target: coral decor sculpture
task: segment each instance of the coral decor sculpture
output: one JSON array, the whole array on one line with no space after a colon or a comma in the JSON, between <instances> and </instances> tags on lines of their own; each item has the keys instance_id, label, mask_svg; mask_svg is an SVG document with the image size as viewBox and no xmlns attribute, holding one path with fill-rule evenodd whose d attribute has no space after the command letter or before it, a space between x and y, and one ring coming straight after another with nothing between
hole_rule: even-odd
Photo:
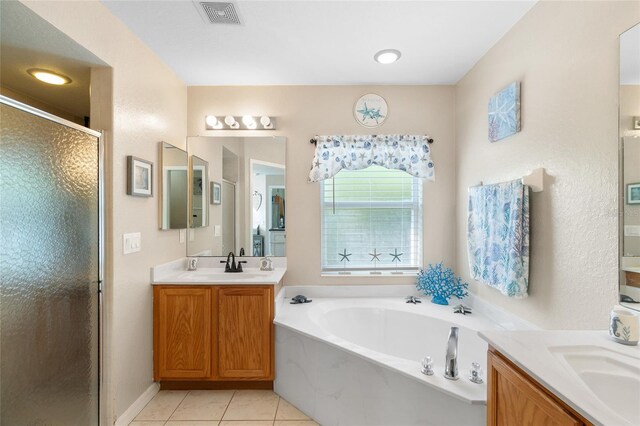
<instances>
[{"instance_id":1,"label":"coral decor sculpture","mask_svg":"<svg viewBox=\"0 0 640 426\"><path fill-rule=\"evenodd\" d=\"M462 282L461 278L455 276L453 272L450 268L443 268L442 262L435 265L429 264L427 270L422 269L418 274L416 285L417 289L432 297L432 303L443 305L448 305L448 299L455 297L462 299L468 295L467 289L469 284Z\"/></svg>"}]
</instances>

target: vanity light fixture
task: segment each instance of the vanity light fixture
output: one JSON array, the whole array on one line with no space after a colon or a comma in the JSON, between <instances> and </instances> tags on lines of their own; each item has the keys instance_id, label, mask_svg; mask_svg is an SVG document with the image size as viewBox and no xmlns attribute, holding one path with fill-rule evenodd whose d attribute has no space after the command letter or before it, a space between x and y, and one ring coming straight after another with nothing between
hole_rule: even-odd
<instances>
[{"instance_id":1,"label":"vanity light fixture","mask_svg":"<svg viewBox=\"0 0 640 426\"><path fill-rule=\"evenodd\" d=\"M401 56L401 51L394 49L385 49L378 52L374 55L374 60L379 63L384 64L390 64L399 60Z\"/></svg>"},{"instance_id":2,"label":"vanity light fixture","mask_svg":"<svg viewBox=\"0 0 640 426\"><path fill-rule=\"evenodd\" d=\"M205 126L206 130L276 130L276 119L265 115L261 116L254 116L250 115L236 116L229 115L225 116L221 116L207 115L205 118Z\"/></svg>"},{"instance_id":3,"label":"vanity light fixture","mask_svg":"<svg viewBox=\"0 0 640 426\"><path fill-rule=\"evenodd\" d=\"M27 73L39 80L45 83L56 85L63 85L71 83L72 81L69 77L49 70L34 68L27 70Z\"/></svg>"}]
</instances>

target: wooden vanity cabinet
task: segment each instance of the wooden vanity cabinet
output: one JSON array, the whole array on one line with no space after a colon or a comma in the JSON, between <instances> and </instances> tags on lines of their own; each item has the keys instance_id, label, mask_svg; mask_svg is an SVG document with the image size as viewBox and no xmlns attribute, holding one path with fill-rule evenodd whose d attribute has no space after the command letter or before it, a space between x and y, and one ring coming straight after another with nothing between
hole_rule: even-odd
<instances>
[{"instance_id":1,"label":"wooden vanity cabinet","mask_svg":"<svg viewBox=\"0 0 640 426\"><path fill-rule=\"evenodd\" d=\"M545 388L492 347L488 350L487 393L487 426L561 425L592 425Z\"/></svg>"},{"instance_id":2,"label":"wooden vanity cabinet","mask_svg":"<svg viewBox=\"0 0 640 426\"><path fill-rule=\"evenodd\" d=\"M214 383L236 381L274 381L274 287L270 285L237 286L233 285L200 285L196 286L178 285L154 285L154 379L163 383L197 381Z\"/></svg>"}]
</instances>

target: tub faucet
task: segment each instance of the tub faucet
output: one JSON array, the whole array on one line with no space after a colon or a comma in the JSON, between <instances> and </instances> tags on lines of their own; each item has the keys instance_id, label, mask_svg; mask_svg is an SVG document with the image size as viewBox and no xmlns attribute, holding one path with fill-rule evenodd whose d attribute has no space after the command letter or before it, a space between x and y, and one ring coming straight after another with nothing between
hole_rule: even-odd
<instances>
[{"instance_id":1,"label":"tub faucet","mask_svg":"<svg viewBox=\"0 0 640 426\"><path fill-rule=\"evenodd\" d=\"M452 380L457 380L458 378L457 358L458 336L458 327L451 327L448 339L446 357L446 361L444 374L445 378Z\"/></svg>"}]
</instances>

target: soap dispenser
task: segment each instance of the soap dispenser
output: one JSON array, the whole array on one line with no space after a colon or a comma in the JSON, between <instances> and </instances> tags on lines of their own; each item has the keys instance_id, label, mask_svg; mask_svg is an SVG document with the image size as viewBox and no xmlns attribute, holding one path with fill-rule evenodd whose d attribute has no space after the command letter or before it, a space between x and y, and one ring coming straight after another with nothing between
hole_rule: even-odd
<instances>
[{"instance_id":1,"label":"soap dispenser","mask_svg":"<svg viewBox=\"0 0 640 426\"><path fill-rule=\"evenodd\" d=\"M269 257L265 257L260 260L260 270L263 271L273 271L272 261Z\"/></svg>"}]
</instances>

